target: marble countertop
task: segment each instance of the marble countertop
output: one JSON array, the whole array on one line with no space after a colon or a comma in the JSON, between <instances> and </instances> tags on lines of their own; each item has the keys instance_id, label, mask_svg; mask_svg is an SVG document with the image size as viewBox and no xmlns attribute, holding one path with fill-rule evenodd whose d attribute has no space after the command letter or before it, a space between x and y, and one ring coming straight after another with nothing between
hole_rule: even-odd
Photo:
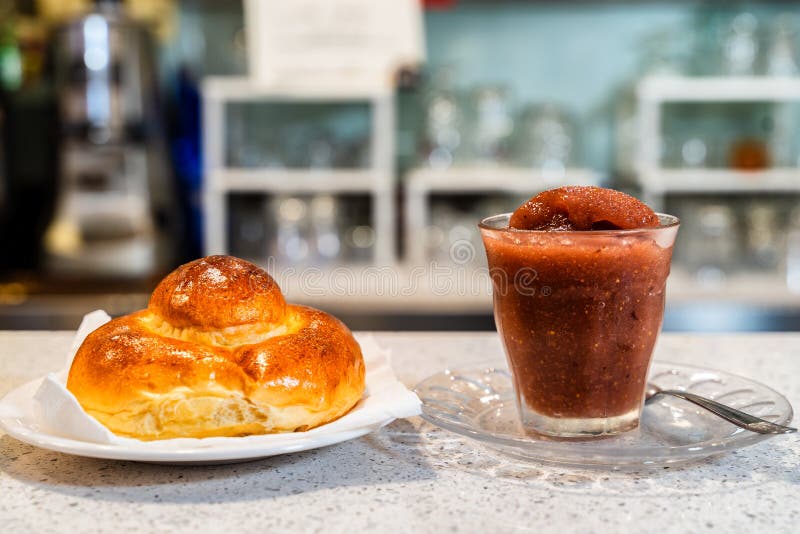
<instances>
[{"instance_id":1,"label":"marble countertop","mask_svg":"<svg viewBox=\"0 0 800 534\"><path fill-rule=\"evenodd\" d=\"M3 532L107 531L114 532L308 532L410 531L570 532L796 532L800 525L800 435L783 436L697 464L636 472L589 470L520 463L414 418L395 422L375 434L321 449L235 465L179 467L80 458L37 449L0 433L0 517ZM786 395L794 407L800 407L800 334L696 335L664 334L659 343L656 358L719 368L764 382ZM447 366L467 366L499 356L501 348L495 333L376 333L378 342L390 348L397 375L409 386ZM0 396L21 383L61 367L72 334L65 332L0 332Z\"/></svg>"}]
</instances>

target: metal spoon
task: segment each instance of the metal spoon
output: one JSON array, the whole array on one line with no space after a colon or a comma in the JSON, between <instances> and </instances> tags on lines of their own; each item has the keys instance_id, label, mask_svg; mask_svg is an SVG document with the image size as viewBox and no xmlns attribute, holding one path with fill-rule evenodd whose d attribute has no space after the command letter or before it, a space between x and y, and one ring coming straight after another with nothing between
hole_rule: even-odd
<instances>
[{"instance_id":1,"label":"metal spoon","mask_svg":"<svg viewBox=\"0 0 800 534\"><path fill-rule=\"evenodd\" d=\"M652 399L661 394L674 396L693 403L706 409L720 417L741 428L761 434L781 434L798 432L796 428L776 424L748 414L707 398L683 391L675 390L663 390L654 384L647 383L644 402L649 403Z\"/></svg>"}]
</instances>

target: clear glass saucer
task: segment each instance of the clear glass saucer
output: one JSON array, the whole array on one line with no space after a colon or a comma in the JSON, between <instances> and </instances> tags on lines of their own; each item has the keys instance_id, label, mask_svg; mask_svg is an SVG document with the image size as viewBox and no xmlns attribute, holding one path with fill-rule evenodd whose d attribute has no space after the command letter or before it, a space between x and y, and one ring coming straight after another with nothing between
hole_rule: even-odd
<instances>
[{"instance_id":1,"label":"clear glass saucer","mask_svg":"<svg viewBox=\"0 0 800 534\"><path fill-rule=\"evenodd\" d=\"M543 462L584 466L623 467L653 467L691 461L754 444L777 435L762 435L743 430L696 406L678 398L661 396L645 406L639 428L618 436L586 441L559 441L531 437L523 432L519 424L510 375L506 368L487 365L471 369L442 371L420 382L415 389L423 404L423 418L434 425L480 441L493 448L518 458ZM650 381L665 389L680 389L696 393L779 424L788 424L792 420L793 410L786 398L770 388L753 380L720 371L666 362L654 362L650 372Z\"/></svg>"}]
</instances>

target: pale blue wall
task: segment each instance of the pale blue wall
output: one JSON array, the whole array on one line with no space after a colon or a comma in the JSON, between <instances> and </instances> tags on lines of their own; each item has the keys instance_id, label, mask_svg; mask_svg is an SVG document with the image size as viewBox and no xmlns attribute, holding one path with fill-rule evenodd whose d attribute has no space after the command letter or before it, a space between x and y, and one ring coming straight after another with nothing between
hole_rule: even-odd
<instances>
[{"instance_id":1,"label":"pale blue wall","mask_svg":"<svg viewBox=\"0 0 800 534\"><path fill-rule=\"evenodd\" d=\"M665 54L683 57L686 70L696 69L698 50L715 38L713 34L735 13L746 9L754 12L766 28L776 13L787 11L800 15L799 3L788 2L773 4L734 2L642 2L599 3L589 1L554 3L468 3L453 10L426 13L426 33L429 67L431 72L442 66L455 67L459 87L465 89L478 84L503 84L509 88L517 106L527 102L556 102L572 112L580 128L580 156L584 163L603 172L611 170L614 104L618 101L622 89L629 86L643 71L643 63L654 42L664 42Z\"/></svg>"},{"instance_id":2,"label":"pale blue wall","mask_svg":"<svg viewBox=\"0 0 800 534\"><path fill-rule=\"evenodd\" d=\"M429 74L442 66L455 67L458 86L464 89L481 84L503 84L509 88L515 105L542 102L556 102L572 113L579 127L578 154L581 163L605 173L612 171L614 111L622 92L642 73L644 60L652 54L654 42L664 42L663 54L688 58L687 68L694 68L703 45L715 39L714 34L734 14L746 9L754 12L764 24L771 23L774 15L781 12L795 12L800 31L800 2L658 1L611 1L513 2L485 0L481 2L463 1L453 10L425 12L425 28ZM237 74L245 71L244 51L234 46L234 36L243 24L240 2L182 4L178 40L167 47L162 60L173 70L178 63L189 62L198 74ZM405 107L406 117L401 118L401 160L412 161L416 143L411 134L411 123L419 119L418 110ZM412 108L420 104L412 98L409 103Z\"/></svg>"},{"instance_id":3,"label":"pale blue wall","mask_svg":"<svg viewBox=\"0 0 800 534\"><path fill-rule=\"evenodd\" d=\"M536 100L551 100L568 105L581 114L587 114L604 102L619 83L635 75L640 59L641 45L647 35L660 30L686 27L691 24L691 11L681 4L633 5L625 4L571 7L516 5L462 8L453 12L432 12L426 18L426 35L430 66L453 65L458 70L460 84L467 86L488 81L501 82L509 86L519 99Z\"/></svg>"}]
</instances>

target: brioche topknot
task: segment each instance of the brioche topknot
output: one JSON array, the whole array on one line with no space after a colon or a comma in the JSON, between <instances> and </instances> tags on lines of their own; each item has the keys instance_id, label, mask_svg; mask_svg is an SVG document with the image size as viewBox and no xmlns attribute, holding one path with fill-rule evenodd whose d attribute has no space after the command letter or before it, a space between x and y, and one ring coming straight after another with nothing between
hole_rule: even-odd
<instances>
[{"instance_id":1,"label":"brioche topknot","mask_svg":"<svg viewBox=\"0 0 800 534\"><path fill-rule=\"evenodd\" d=\"M261 323L272 325L282 322L286 311L286 302L276 282L262 269L251 263L235 257L218 255L202 258L180 266L161 281L152 294L148 309L170 323L174 327L181 328L191 326L195 328L219 329Z\"/></svg>"}]
</instances>

